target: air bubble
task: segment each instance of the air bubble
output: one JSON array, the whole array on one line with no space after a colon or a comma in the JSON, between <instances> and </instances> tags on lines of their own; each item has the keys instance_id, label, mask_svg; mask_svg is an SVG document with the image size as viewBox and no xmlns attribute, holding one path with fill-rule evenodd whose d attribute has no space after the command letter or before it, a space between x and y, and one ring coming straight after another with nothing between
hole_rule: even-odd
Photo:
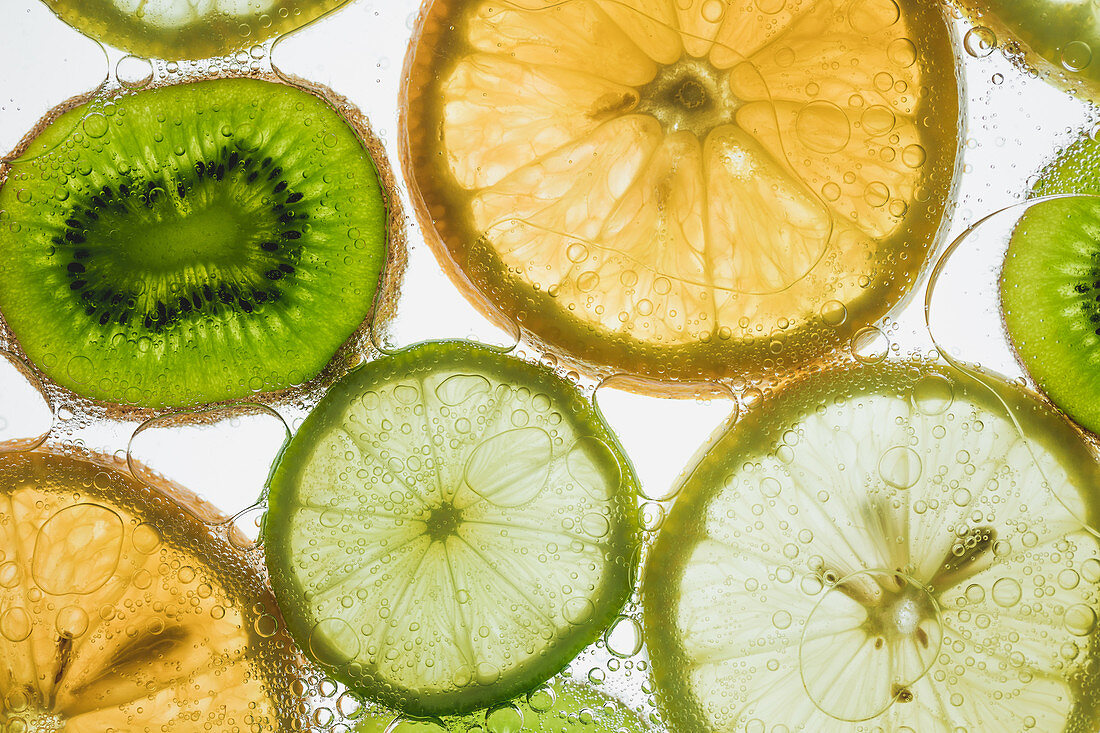
<instances>
[{"instance_id":1,"label":"air bubble","mask_svg":"<svg viewBox=\"0 0 1100 733\"><path fill-rule=\"evenodd\" d=\"M339 666L345 664L358 656L360 647L358 635L352 627L342 619L334 618L328 618L318 622L311 631L308 641L308 647L314 658L321 663L332 666Z\"/></svg>"},{"instance_id":2,"label":"air bubble","mask_svg":"<svg viewBox=\"0 0 1100 733\"><path fill-rule=\"evenodd\" d=\"M922 463L918 454L910 448L905 446L896 446L887 450L880 459L878 466L879 475L890 486L900 489L909 489L915 485L920 478L922 471Z\"/></svg>"},{"instance_id":3,"label":"air bubble","mask_svg":"<svg viewBox=\"0 0 1100 733\"><path fill-rule=\"evenodd\" d=\"M1066 609L1063 621L1064 626L1068 632L1076 636L1084 637L1092 633L1096 626L1097 618L1096 612L1089 606L1084 604L1076 604Z\"/></svg>"},{"instance_id":4,"label":"air bubble","mask_svg":"<svg viewBox=\"0 0 1100 733\"><path fill-rule=\"evenodd\" d=\"M795 126L797 136L805 146L819 153L836 153L845 148L851 137L851 127L846 114L835 104L825 101L814 101L802 107L797 116Z\"/></svg>"},{"instance_id":5,"label":"air bubble","mask_svg":"<svg viewBox=\"0 0 1100 733\"><path fill-rule=\"evenodd\" d=\"M997 45L997 38L995 33L989 28L982 26L978 26L968 30L964 37L963 43L966 53L975 58L984 58L990 55L995 49Z\"/></svg>"},{"instance_id":6,"label":"air bubble","mask_svg":"<svg viewBox=\"0 0 1100 733\"><path fill-rule=\"evenodd\" d=\"M1074 72L1079 72L1083 71L1090 66L1092 59L1092 49L1088 44L1081 41L1072 41L1063 48L1061 56L1061 61L1064 68L1069 71Z\"/></svg>"},{"instance_id":7,"label":"air bubble","mask_svg":"<svg viewBox=\"0 0 1100 733\"><path fill-rule=\"evenodd\" d=\"M102 113L95 112L88 115L82 122L82 126L86 134L90 137L96 139L103 137L108 131L109 127L109 123L106 117Z\"/></svg>"},{"instance_id":8,"label":"air bubble","mask_svg":"<svg viewBox=\"0 0 1100 733\"><path fill-rule=\"evenodd\" d=\"M642 630L637 621L627 615L621 615L614 621L605 633L605 640L609 651L616 656L623 658L628 658L640 653L643 641Z\"/></svg>"},{"instance_id":9,"label":"air bubble","mask_svg":"<svg viewBox=\"0 0 1100 733\"><path fill-rule=\"evenodd\" d=\"M80 595L91 593L104 586L114 576L122 552L125 534L123 522L117 513L101 505L85 503L67 507L54 514L38 531L31 562L31 573L39 589L55 595L75 594ZM74 557L82 558L79 564L71 562Z\"/></svg>"},{"instance_id":10,"label":"air bubble","mask_svg":"<svg viewBox=\"0 0 1100 733\"><path fill-rule=\"evenodd\" d=\"M881 362L886 358L889 350L889 341L884 333L876 327L869 326L860 330L853 336L851 344L852 352L856 359L862 363L869 364Z\"/></svg>"},{"instance_id":11,"label":"air bubble","mask_svg":"<svg viewBox=\"0 0 1100 733\"><path fill-rule=\"evenodd\" d=\"M1022 590L1018 582L1011 578L999 578L993 585L992 590L992 600L999 606L1003 608L1010 608L1016 605L1020 600L1022 596Z\"/></svg>"}]
</instances>

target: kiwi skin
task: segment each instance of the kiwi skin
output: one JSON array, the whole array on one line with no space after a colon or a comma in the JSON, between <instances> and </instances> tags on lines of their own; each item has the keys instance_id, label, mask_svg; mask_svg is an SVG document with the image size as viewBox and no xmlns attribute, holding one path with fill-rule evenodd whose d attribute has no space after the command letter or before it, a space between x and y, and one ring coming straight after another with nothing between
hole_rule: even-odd
<instances>
[{"instance_id":1,"label":"kiwi skin","mask_svg":"<svg viewBox=\"0 0 1100 733\"><path fill-rule=\"evenodd\" d=\"M0 346L6 340L51 382L84 397L127 409L174 407L247 398L259 392L280 392L318 376L325 380L365 344L379 276L385 271L377 312L391 315L404 261L402 213L387 197L394 180L385 156L362 117L345 101L317 86L278 84L274 79L233 78L162 87L110 103L78 97L50 113L17 150L15 162L0 168L0 314ZM134 300L132 288L118 304L119 289L91 315L72 305L90 281L72 267L91 224L104 219L126 222L119 209L136 210L139 223L150 219L147 189L153 183L176 209L228 186L231 193L249 192L249 178L265 187L251 197L252 211L268 229L264 238L253 220L241 230L252 271L247 286L281 296L260 302L199 284L186 293L192 309L178 301ZM268 265L283 252L263 252L261 246L274 244L289 251L281 274ZM225 255L220 248L194 243L199 259ZM275 287L289 284L309 291L286 297ZM144 242L145 259L161 257L155 243ZM179 295L179 283L157 282L162 291ZM118 253L104 250L116 275ZM278 226L299 227L284 240ZM140 235L142 227L129 226L124 234ZM45 324L51 313L62 323Z\"/></svg>"}]
</instances>

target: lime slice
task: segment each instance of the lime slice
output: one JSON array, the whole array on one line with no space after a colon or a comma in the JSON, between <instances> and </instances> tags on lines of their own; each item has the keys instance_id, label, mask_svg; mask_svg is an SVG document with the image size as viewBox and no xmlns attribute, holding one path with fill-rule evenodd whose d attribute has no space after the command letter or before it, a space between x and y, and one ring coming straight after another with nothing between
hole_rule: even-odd
<instances>
[{"instance_id":1,"label":"lime slice","mask_svg":"<svg viewBox=\"0 0 1100 733\"><path fill-rule=\"evenodd\" d=\"M298 730L305 714L291 692L299 666L289 637L281 630L273 600L243 555L174 503L113 468L71 457L44 453L0 454L0 730L13 733L143 731L198 733L205 731ZM175 492L188 505L196 500Z\"/></svg>"},{"instance_id":2,"label":"lime slice","mask_svg":"<svg viewBox=\"0 0 1100 733\"><path fill-rule=\"evenodd\" d=\"M548 370L466 342L424 344L367 365L333 387L287 446L273 474L265 530L267 564L288 625L305 650L356 691L411 715L457 714L488 706L529 690L555 674L595 638L629 596L637 538L634 516L637 480L612 435L574 387Z\"/></svg>"},{"instance_id":3,"label":"lime slice","mask_svg":"<svg viewBox=\"0 0 1100 733\"><path fill-rule=\"evenodd\" d=\"M1093 99L1100 99L1100 17L1094 3L1084 0L960 0L960 4L976 26L964 38L965 51L981 58L1000 46L1018 57L1023 50L1023 58L1046 78L1061 87L1080 90Z\"/></svg>"},{"instance_id":4,"label":"lime slice","mask_svg":"<svg viewBox=\"0 0 1100 733\"><path fill-rule=\"evenodd\" d=\"M195 59L228 54L235 50L248 47L303 26L347 0L43 0L65 22L94 39L144 57L172 59Z\"/></svg>"},{"instance_id":5,"label":"lime slice","mask_svg":"<svg viewBox=\"0 0 1100 733\"><path fill-rule=\"evenodd\" d=\"M796 366L825 352L886 312L907 291L937 235L952 182L958 135L958 85L949 31L940 6L923 0L825 0L721 2L717 0L440 0L425 6L406 73L404 167L425 230L438 232L437 250L456 282L491 314L502 314L572 361L662 380L713 378Z\"/></svg>"},{"instance_id":6,"label":"lime slice","mask_svg":"<svg viewBox=\"0 0 1100 733\"><path fill-rule=\"evenodd\" d=\"M356 733L471 733L475 731L506 731L510 733L645 733L649 730L634 712L617 700L588 687L559 679L521 698L515 702L495 708L487 713L452 719L446 722L403 719L391 715L371 714L363 718L356 729Z\"/></svg>"},{"instance_id":7,"label":"lime slice","mask_svg":"<svg viewBox=\"0 0 1100 733\"><path fill-rule=\"evenodd\" d=\"M1032 395L991 377L972 378L926 366L892 365L819 374L779 393L726 434L692 471L656 542L643 584L646 624L659 704L677 732L750 730L883 731L1095 731L1100 718L1094 693L1098 668L1096 612L1100 588L1100 544L1075 516L1096 527L1100 473L1096 458L1071 425Z\"/></svg>"}]
</instances>

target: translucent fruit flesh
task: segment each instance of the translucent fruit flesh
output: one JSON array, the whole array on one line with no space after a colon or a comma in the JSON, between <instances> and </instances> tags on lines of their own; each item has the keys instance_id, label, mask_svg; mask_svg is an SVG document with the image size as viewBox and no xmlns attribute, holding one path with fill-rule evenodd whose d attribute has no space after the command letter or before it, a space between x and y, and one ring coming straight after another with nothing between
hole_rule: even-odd
<instances>
[{"instance_id":1,"label":"translucent fruit flesh","mask_svg":"<svg viewBox=\"0 0 1100 733\"><path fill-rule=\"evenodd\" d=\"M364 695L410 715L450 715L483 708L532 689L556 673L599 634L628 596L637 538L633 519L636 483L628 463L590 404L550 371L467 343L425 344L364 366L334 387L290 442L273 474L265 531L268 568L289 626L301 644L337 678Z\"/></svg>"},{"instance_id":2,"label":"translucent fruit flesh","mask_svg":"<svg viewBox=\"0 0 1100 733\"><path fill-rule=\"evenodd\" d=\"M991 53L995 47L1017 51L1016 43L1022 43L1026 61L1034 65L1049 79L1061 86L1080 89L1093 100L1100 99L1100 18L1093 3L1077 0L962 0L961 4L970 14L977 29L969 36L969 50L979 56Z\"/></svg>"},{"instance_id":3,"label":"translucent fruit flesh","mask_svg":"<svg viewBox=\"0 0 1100 733\"><path fill-rule=\"evenodd\" d=\"M474 290L545 343L577 360L659 379L694 379L800 365L880 315L905 292L935 238L953 175L957 138L957 83L947 27L939 9L923 2L812 0L760 4L673 0L477 2L433 2L424 13L408 66L405 163L424 223L435 226L457 283Z\"/></svg>"},{"instance_id":4,"label":"translucent fruit flesh","mask_svg":"<svg viewBox=\"0 0 1100 733\"><path fill-rule=\"evenodd\" d=\"M108 402L158 407L223 401L300 384L318 374L371 313L379 275L387 256L387 206L376 166L355 131L323 99L291 86L250 79L226 79L171 86L128 96L103 109L90 103L65 113L35 138L0 190L0 279L0 311L31 361L54 381L79 394Z\"/></svg>"},{"instance_id":5,"label":"translucent fruit flesh","mask_svg":"<svg viewBox=\"0 0 1100 733\"><path fill-rule=\"evenodd\" d=\"M258 44L272 37L290 32L342 4L345 0L43 0L61 19L94 39L147 58L192 59L226 55L238 49Z\"/></svg>"},{"instance_id":6,"label":"translucent fruit flesh","mask_svg":"<svg viewBox=\"0 0 1100 733\"><path fill-rule=\"evenodd\" d=\"M468 733L481 730L503 730L512 733L645 733L648 729L631 710L618 701L574 682L557 680L518 700L485 713L444 721L425 721L410 719L398 719L391 715L368 715L356 729L356 733Z\"/></svg>"},{"instance_id":7,"label":"translucent fruit flesh","mask_svg":"<svg viewBox=\"0 0 1100 733\"><path fill-rule=\"evenodd\" d=\"M673 728L681 733L766 729L831 731L1094 730L1100 718L1095 702L1097 630L1095 609L1100 598L1100 542L1081 523L1097 526L1099 468L1096 457L1067 422L1034 397L985 374L977 379L937 369L901 366L822 373L782 392L726 434L690 473L658 539L643 582L646 627L658 698Z\"/></svg>"},{"instance_id":8,"label":"translucent fruit flesh","mask_svg":"<svg viewBox=\"0 0 1100 733\"><path fill-rule=\"evenodd\" d=\"M0 730L19 732L101 733L112 730L181 733L294 730L303 714L290 689L298 666L290 639L277 627L274 602L244 558L169 500L117 471L70 457L41 453L0 455L0 609Z\"/></svg>"}]
</instances>

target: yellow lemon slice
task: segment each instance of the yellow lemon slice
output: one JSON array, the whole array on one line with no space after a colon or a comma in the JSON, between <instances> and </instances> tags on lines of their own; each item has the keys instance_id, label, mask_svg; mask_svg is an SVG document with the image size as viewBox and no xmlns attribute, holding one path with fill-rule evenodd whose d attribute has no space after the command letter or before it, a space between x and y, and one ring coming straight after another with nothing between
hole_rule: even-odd
<instances>
[{"instance_id":1,"label":"yellow lemon slice","mask_svg":"<svg viewBox=\"0 0 1100 733\"><path fill-rule=\"evenodd\" d=\"M919 0L570 0L455 0L426 6L407 62L404 163L423 224L439 234L437 245L456 282L522 325L536 340L579 363L665 380L690 380L802 365L881 315L907 291L936 237L953 177L958 135L958 81L946 23L938 6Z\"/></svg>"},{"instance_id":2,"label":"yellow lemon slice","mask_svg":"<svg viewBox=\"0 0 1100 733\"><path fill-rule=\"evenodd\" d=\"M193 59L226 54L299 28L347 0L44 0L47 6L65 22L94 39L141 56L171 59Z\"/></svg>"},{"instance_id":3,"label":"yellow lemon slice","mask_svg":"<svg viewBox=\"0 0 1100 733\"><path fill-rule=\"evenodd\" d=\"M277 618L274 602L241 553L211 535L205 525L131 477L96 463L44 452L0 455L0 731L103 733L107 731L150 731L181 733L296 730L302 713L291 692L297 665L294 651Z\"/></svg>"}]
</instances>

